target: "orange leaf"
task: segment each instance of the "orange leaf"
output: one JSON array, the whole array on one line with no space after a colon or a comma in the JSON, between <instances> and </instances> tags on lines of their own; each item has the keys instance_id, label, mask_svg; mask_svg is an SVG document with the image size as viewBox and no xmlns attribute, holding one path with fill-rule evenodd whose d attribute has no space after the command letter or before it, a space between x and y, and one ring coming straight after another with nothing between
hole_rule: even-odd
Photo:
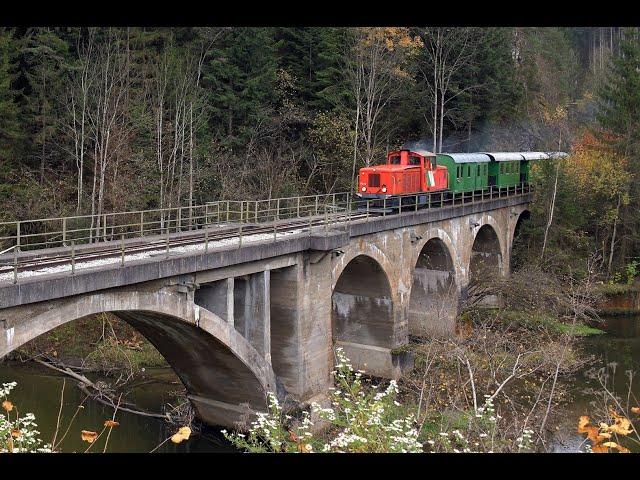
<instances>
[{"instance_id":1,"label":"orange leaf","mask_svg":"<svg viewBox=\"0 0 640 480\"><path fill-rule=\"evenodd\" d=\"M110 428L111 428L115 427L119 425L119 422L112 420L107 420L104 422L104 426Z\"/></svg>"},{"instance_id":2,"label":"orange leaf","mask_svg":"<svg viewBox=\"0 0 640 480\"><path fill-rule=\"evenodd\" d=\"M590 422L589 416L582 416L579 418L578 427L578 433L585 433L585 428Z\"/></svg>"},{"instance_id":3,"label":"orange leaf","mask_svg":"<svg viewBox=\"0 0 640 480\"><path fill-rule=\"evenodd\" d=\"M11 436L17 439L18 438L21 436L21 431L17 428L13 428L11 431Z\"/></svg>"},{"instance_id":4,"label":"orange leaf","mask_svg":"<svg viewBox=\"0 0 640 480\"><path fill-rule=\"evenodd\" d=\"M171 437L171 441L174 443L178 444L185 440L186 440L190 437L191 431L192 430L188 427L181 427L176 434L175 434Z\"/></svg>"},{"instance_id":5,"label":"orange leaf","mask_svg":"<svg viewBox=\"0 0 640 480\"><path fill-rule=\"evenodd\" d=\"M92 431L82 430L81 432L81 436L82 440L88 442L88 443L92 443L96 440L97 436L97 432Z\"/></svg>"},{"instance_id":6,"label":"orange leaf","mask_svg":"<svg viewBox=\"0 0 640 480\"><path fill-rule=\"evenodd\" d=\"M10 401L6 400L2 402L2 407L8 412L12 411L14 407L12 403Z\"/></svg>"},{"instance_id":7,"label":"orange leaf","mask_svg":"<svg viewBox=\"0 0 640 480\"><path fill-rule=\"evenodd\" d=\"M608 448L601 445L595 445L593 446L592 447L592 452L595 453L608 453Z\"/></svg>"},{"instance_id":8,"label":"orange leaf","mask_svg":"<svg viewBox=\"0 0 640 480\"><path fill-rule=\"evenodd\" d=\"M632 407L631 410L633 413L640 414L640 407Z\"/></svg>"}]
</instances>

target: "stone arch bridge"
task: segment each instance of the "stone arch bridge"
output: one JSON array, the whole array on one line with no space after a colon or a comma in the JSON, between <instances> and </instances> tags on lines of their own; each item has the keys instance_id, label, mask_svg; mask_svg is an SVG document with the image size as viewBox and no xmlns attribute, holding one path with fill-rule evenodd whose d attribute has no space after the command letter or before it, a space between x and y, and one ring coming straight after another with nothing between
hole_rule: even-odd
<instances>
[{"instance_id":1,"label":"stone arch bridge","mask_svg":"<svg viewBox=\"0 0 640 480\"><path fill-rule=\"evenodd\" d=\"M130 262L76 270L74 275L46 272L16 283L0 280L0 357L58 326L92 314L110 312L132 325L157 348L180 377L200 418L209 424L231 426L249 410L265 410L265 392L270 391L300 404L325 397L330 386L334 358L333 345L342 345L355 367L384 378L397 378L413 364L401 347L409 343L409 335L453 335L458 302L472 279L488 267L505 276L509 273L512 244L517 227L528 214L531 192L520 193L499 198L391 215L359 218L318 231L287 235L273 241L247 242L238 246L148 258Z\"/></svg>"}]
</instances>

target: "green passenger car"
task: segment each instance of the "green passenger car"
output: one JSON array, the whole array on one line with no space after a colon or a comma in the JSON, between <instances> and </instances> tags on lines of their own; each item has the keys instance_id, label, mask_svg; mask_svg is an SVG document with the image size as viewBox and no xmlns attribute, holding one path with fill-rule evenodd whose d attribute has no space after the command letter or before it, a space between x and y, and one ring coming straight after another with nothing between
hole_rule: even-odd
<instances>
[{"instance_id":1,"label":"green passenger car","mask_svg":"<svg viewBox=\"0 0 640 480\"><path fill-rule=\"evenodd\" d=\"M510 186L514 186L529 182L530 168L530 161L546 159L551 157L543 152L485 152L491 159L488 182L490 186L506 187Z\"/></svg>"},{"instance_id":2,"label":"green passenger car","mask_svg":"<svg viewBox=\"0 0 640 480\"><path fill-rule=\"evenodd\" d=\"M480 190L488 186L489 167L491 159L488 155L480 153L442 153L437 155L436 161L438 165L446 166L449 174L449 190L456 193Z\"/></svg>"}]
</instances>

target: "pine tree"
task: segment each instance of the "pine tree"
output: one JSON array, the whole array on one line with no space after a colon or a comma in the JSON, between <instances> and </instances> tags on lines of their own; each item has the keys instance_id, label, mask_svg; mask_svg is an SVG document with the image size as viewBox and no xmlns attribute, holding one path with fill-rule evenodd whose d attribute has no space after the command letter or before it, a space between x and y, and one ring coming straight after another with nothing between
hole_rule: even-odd
<instances>
[{"instance_id":1,"label":"pine tree","mask_svg":"<svg viewBox=\"0 0 640 480\"><path fill-rule=\"evenodd\" d=\"M203 86L209 89L211 96L211 125L215 136L230 148L240 147L246 143L259 125L268 123L275 99L276 62L275 45L272 28L235 28L221 42L213 48L208 65L203 74Z\"/></svg>"},{"instance_id":2,"label":"pine tree","mask_svg":"<svg viewBox=\"0 0 640 480\"><path fill-rule=\"evenodd\" d=\"M0 28L0 163L7 164L14 159L17 147L17 143L20 137L20 128L18 119L19 115L19 110L16 101L17 94L13 88L14 74L13 76L14 66L12 59L13 55L13 38L10 32Z\"/></svg>"},{"instance_id":3,"label":"pine tree","mask_svg":"<svg viewBox=\"0 0 640 480\"><path fill-rule=\"evenodd\" d=\"M618 153L628 158L630 181L629 204L620 211L622 232L621 239L620 255L623 259L640 254L640 241L637 233L640 229L640 187L638 183L640 176L640 162L637 157L640 152L640 35L636 29L625 29L624 38L620 43L620 54L613 60L608 80L599 90L599 110L596 118L604 131L603 136Z\"/></svg>"}]
</instances>

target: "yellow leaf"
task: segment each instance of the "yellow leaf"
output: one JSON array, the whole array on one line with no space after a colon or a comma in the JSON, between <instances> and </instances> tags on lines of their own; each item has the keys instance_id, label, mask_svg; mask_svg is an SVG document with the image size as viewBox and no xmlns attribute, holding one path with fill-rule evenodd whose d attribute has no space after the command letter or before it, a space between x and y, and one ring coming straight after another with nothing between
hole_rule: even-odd
<instances>
[{"instance_id":1,"label":"yellow leaf","mask_svg":"<svg viewBox=\"0 0 640 480\"><path fill-rule=\"evenodd\" d=\"M579 418L578 427L578 432L581 433L585 433L584 429L590 422L589 416L582 416Z\"/></svg>"},{"instance_id":2,"label":"yellow leaf","mask_svg":"<svg viewBox=\"0 0 640 480\"><path fill-rule=\"evenodd\" d=\"M97 432L92 431L82 430L81 433L81 439L89 443L93 443L96 440L97 436Z\"/></svg>"},{"instance_id":3,"label":"yellow leaf","mask_svg":"<svg viewBox=\"0 0 640 480\"><path fill-rule=\"evenodd\" d=\"M3 400L2 407L8 412L9 412L13 410L13 405L10 401L6 400L4 402Z\"/></svg>"},{"instance_id":4,"label":"yellow leaf","mask_svg":"<svg viewBox=\"0 0 640 480\"><path fill-rule=\"evenodd\" d=\"M620 453L629 453L628 449L620 445L615 442L606 442L601 445L604 447L617 449Z\"/></svg>"},{"instance_id":5,"label":"yellow leaf","mask_svg":"<svg viewBox=\"0 0 640 480\"><path fill-rule=\"evenodd\" d=\"M186 440L190 437L191 431L192 430L188 427L181 427L176 434L175 434L171 437L171 441L174 443L178 444L185 440Z\"/></svg>"},{"instance_id":6,"label":"yellow leaf","mask_svg":"<svg viewBox=\"0 0 640 480\"><path fill-rule=\"evenodd\" d=\"M112 428L119 425L119 422L112 420L107 420L104 422L104 426L110 428Z\"/></svg>"}]
</instances>

